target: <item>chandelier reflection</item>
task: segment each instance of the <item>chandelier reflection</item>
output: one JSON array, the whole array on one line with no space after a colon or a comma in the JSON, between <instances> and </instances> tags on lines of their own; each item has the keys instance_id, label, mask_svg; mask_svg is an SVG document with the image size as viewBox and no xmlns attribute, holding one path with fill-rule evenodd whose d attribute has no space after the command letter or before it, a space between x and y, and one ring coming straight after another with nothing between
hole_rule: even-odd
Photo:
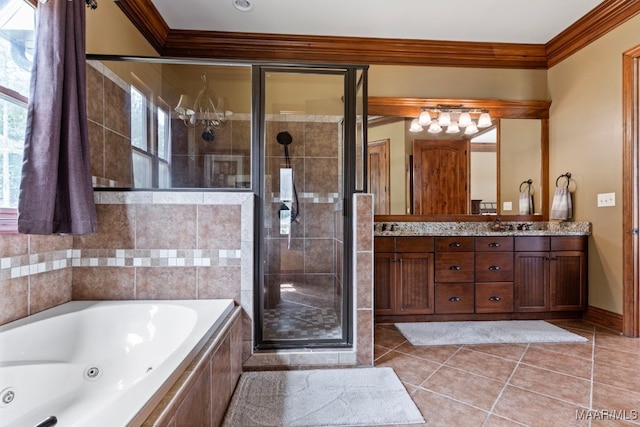
<instances>
[{"instance_id":1,"label":"chandelier reflection","mask_svg":"<svg viewBox=\"0 0 640 427\"><path fill-rule=\"evenodd\" d=\"M174 109L185 125L190 128L196 128L200 126L204 126L204 131L201 137L207 141L213 141L214 138L213 129L218 129L225 126L230 115L234 113L230 111L221 109L222 99L218 98L218 108L209 92L207 86L207 80L205 75L201 75L202 84L202 88L199 92L193 104L191 104L189 96L185 94L181 94L178 104Z\"/></svg>"}]
</instances>

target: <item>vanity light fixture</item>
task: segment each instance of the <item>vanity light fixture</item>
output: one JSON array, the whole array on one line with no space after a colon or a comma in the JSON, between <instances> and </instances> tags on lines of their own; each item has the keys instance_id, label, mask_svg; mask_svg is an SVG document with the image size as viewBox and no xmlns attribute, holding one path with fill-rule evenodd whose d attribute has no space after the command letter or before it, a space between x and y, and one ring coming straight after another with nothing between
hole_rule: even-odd
<instances>
[{"instance_id":1,"label":"vanity light fixture","mask_svg":"<svg viewBox=\"0 0 640 427\"><path fill-rule=\"evenodd\" d=\"M409 131L414 132L419 132L423 131L425 127L428 127L427 131L431 133L439 133L446 128L446 133L459 133L464 128L464 135L471 135L477 133L480 128L485 128L492 125L492 120L488 110L484 109L476 109L466 108L461 105L438 105L435 109L423 108L417 119L412 120Z\"/></svg>"},{"instance_id":2,"label":"vanity light fixture","mask_svg":"<svg viewBox=\"0 0 640 427\"><path fill-rule=\"evenodd\" d=\"M178 104L174 109L185 125L190 128L194 128L201 126L205 126L205 133L203 133L203 139L208 140L204 135L213 140L213 133L212 128L221 128L225 126L229 116L234 113L230 111L218 111L208 90L206 76L202 74L201 78L202 82L202 88L199 92L193 104L191 104L189 96L181 93ZM220 98L218 101L218 107L222 106Z\"/></svg>"}]
</instances>

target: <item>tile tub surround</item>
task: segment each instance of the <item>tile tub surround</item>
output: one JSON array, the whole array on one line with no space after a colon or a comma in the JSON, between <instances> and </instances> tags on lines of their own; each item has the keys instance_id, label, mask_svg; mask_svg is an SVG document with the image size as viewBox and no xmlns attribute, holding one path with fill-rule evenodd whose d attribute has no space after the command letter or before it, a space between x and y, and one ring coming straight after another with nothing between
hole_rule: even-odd
<instances>
[{"instance_id":1,"label":"tile tub surround","mask_svg":"<svg viewBox=\"0 0 640 427\"><path fill-rule=\"evenodd\" d=\"M73 239L69 236L49 236L10 234L2 234L0 238L0 325L28 316L71 300L72 296L70 260Z\"/></svg>"},{"instance_id":2,"label":"tile tub surround","mask_svg":"<svg viewBox=\"0 0 640 427\"><path fill-rule=\"evenodd\" d=\"M209 340L187 368L179 377L142 425L144 427L214 426L221 425L225 412L239 378L242 371L242 323L240 309L236 308L228 317L222 329Z\"/></svg>"},{"instance_id":3,"label":"tile tub surround","mask_svg":"<svg viewBox=\"0 0 640 427\"><path fill-rule=\"evenodd\" d=\"M83 236L48 236L0 235L0 325L75 299L165 299L232 298L243 308L243 361L253 355L253 207L254 197L252 193L191 192L95 191L99 228L98 234ZM372 280L373 222L370 194L355 195L357 251L354 255L354 305L354 326L356 330L355 348L349 350L295 351L261 354L249 363L255 367L267 368L271 366L371 365L373 350Z\"/></svg>"},{"instance_id":4,"label":"tile tub surround","mask_svg":"<svg viewBox=\"0 0 640 427\"><path fill-rule=\"evenodd\" d=\"M494 222L490 222L375 222L374 227L374 236L445 236L454 234L460 236L520 236L587 235L591 235L591 222L541 222L501 221L502 225L514 230L494 231L491 228ZM529 224L529 230L518 230L517 227L521 224Z\"/></svg>"}]
</instances>

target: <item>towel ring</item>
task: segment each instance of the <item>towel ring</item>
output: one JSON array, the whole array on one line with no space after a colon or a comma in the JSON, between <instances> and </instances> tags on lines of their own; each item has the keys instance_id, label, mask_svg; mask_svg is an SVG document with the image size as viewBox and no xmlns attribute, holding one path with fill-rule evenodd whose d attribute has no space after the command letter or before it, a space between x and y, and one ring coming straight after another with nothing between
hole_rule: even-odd
<instances>
[{"instance_id":1,"label":"towel ring","mask_svg":"<svg viewBox=\"0 0 640 427\"><path fill-rule=\"evenodd\" d=\"M556 187L558 187L559 180L564 177L565 178L567 179L567 184L566 186L568 187L570 182L571 174L572 173L568 172L567 173L560 175L556 180Z\"/></svg>"},{"instance_id":2,"label":"towel ring","mask_svg":"<svg viewBox=\"0 0 640 427\"><path fill-rule=\"evenodd\" d=\"M529 179L524 181L520 184L519 191L520 192L522 192L522 186L525 184L529 185L528 186L528 191L530 194L532 182L532 179Z\"/></svg>"}]
</instances>

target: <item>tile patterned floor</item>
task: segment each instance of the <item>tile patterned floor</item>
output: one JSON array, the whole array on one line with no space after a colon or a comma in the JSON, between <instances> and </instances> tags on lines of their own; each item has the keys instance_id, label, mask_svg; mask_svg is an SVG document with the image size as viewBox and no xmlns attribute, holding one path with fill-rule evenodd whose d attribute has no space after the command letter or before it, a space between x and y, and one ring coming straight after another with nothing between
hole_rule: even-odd
<instances>
[{"instance_id":1,"label":"tile patterned floor","mask_svg":"<svg viewBox=\"0 0 640 427\"><path fill-rule=\"evenodd\" d=\"M333 308L312 307L299 305L289 306L285 304L281 304L281 306L275 309L266 309L264 312L264 337L267 339L328 339L341 338L342 334L342 330L336 312Z\"/></svg>"},{"instance_id":2,"label":"tile patterned floor","mask_svg":"<svg viewBox=\"0 0 640 427\"><path fill-rule=\"evenodd\" d=\"M473 345L460 345L429 347L413 347L393 325L378 325L375 329L375 366L391 366L404 384L426 421L424 426L463 427L542 426L546 427L583 426L591 427L610 426L640 426L640 339L627 338L589 323L575 320L552 322L558 326L588 338L588 343Z\"/></svg>"}]
</instances>

